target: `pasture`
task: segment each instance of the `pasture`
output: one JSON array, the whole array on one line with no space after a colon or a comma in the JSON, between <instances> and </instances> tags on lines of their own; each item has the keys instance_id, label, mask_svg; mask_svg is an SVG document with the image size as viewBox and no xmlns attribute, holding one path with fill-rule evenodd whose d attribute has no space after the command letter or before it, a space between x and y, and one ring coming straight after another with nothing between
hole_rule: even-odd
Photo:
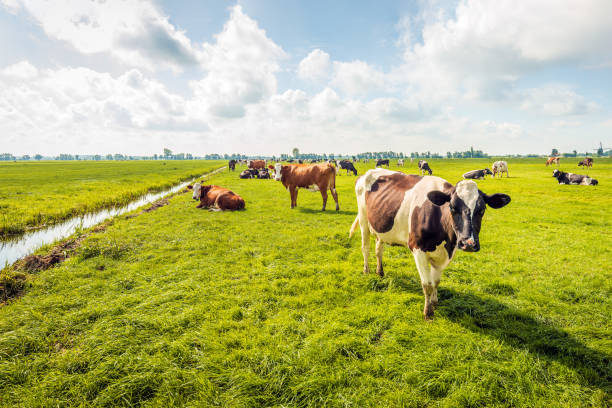
<instances>
[{"instance_id":1,"label":"pasture","mask_svg":"<svg viewBox=\"0 0 612 408\"><path fill-rule=\"evenodd\" d=\"M159 191L176 184L183 180L199 176L226 163L219 161L186 161L127 161L93 162L75 161L17 162L0 162L0 236L20 233L30 228L53 223L78 215L102 208L123 205L148 192Z\"/></svg>"},{"instance_id":2,"label":"pasture","mask_svg":"<svg viewBox=\"0 0 612 408\"><path fill-rule=\"evenodd\" d=\"M599 186L559 186L542 159L508 159L510 178L478 180L481 191L509 193L513 201L503 209L485 211L479 253L458 252L439 283L440 302L433 322L423 321L423 294L413 258L406 248L385 247L385 278L363 274L359 233L349 241L348 232L356 214L354 178L341 171L336 180L341 211L320 211L321 195L300 189L297 208L291 211L289 195L278 181L237 179L240 168L213 176L209 182L232 189L246 200L245 212L213 212L196 209L190 194L175 195L168 205L133 218L117 217L105 230L89 235L70 259L53 268L28 277L25 293L0 308L0 404L4 406L207 406L240 407L267 406L335 406L477 407L481 406L576 407L609 407L612 394L612 261L612 162L597 158L589 175L599 180ZM490 166L493 160L429 160L434 174L456 183L466 171ZM61 197L54 186L37 190L36 196L52 207ZM560 169L584 174L575 160L564 159ZM101 200L114 189L110 186L94 195ZM398 170L417 174L416 163ZM356 165L360 175L374 163ZM215 167L216 163L206 164L192 171ZM8 195L3 183L0 194Z\"/></svg>"}]
</instances>

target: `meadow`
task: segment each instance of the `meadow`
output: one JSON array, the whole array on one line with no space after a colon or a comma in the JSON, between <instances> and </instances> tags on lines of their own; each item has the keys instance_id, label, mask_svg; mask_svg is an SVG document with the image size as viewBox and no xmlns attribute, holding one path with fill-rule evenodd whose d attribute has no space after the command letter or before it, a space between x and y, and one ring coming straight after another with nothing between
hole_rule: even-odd
<instances>
[{"instance_id":1,"label":"meadow","mask_svg":"<svg viewBox=\"0 0 612 408\"><path fill-rule=\"evenodd\" d=\"M209 182L230 188L246 199L246 211L214 212L196 209L190 193L173 196L168 205L133 218L117 217L105 229L88 235L72 257L56 267L27 276L27 286L23 294L0 308L0 406L77 406L368 407L603 407L611 405L612 387L612 249L612 160L597 159L589 174L600 181L598 186L559 186L541 159L508 159L510 178L478 180L481 191L509 193L513 201L503 209L485 211L478 254L459 252L443 274L439 290L440 302L433 322L423 321L423 295L413 258L405 247L385 247L385 278L363 274L359 232L350 240L347 233L356 215L355 177L342 172L336 177L341 211L320 212L321 194L300 190L297 209L291 210L288 192L274 180L240 180L236 173L225 171L212 177ZM455 183L465 171L490 166L492 160L428 160L435 174ZM564 159L560 169L584 174L573 159ZM40 190L36 193L48 203L58 198ZM375 164L357 164L360 175ZM416 162L398 170L416 173Z\"/></svg>"},{"instance_id":2,"label":"meadow","mask_svg":"<svg viewBox=\"0 0 612 408\"><path fill-rule=\"evenodd\" d=\"M96 162L74 161L13 162L0 162L0 236L22 233L28 229L58 222L74 216L86 213L97 209L123 205L148 192L159 191L177 184L183 180L199 176L226 163L221 161L108 161Z\"/></svg>"}]
</instances>

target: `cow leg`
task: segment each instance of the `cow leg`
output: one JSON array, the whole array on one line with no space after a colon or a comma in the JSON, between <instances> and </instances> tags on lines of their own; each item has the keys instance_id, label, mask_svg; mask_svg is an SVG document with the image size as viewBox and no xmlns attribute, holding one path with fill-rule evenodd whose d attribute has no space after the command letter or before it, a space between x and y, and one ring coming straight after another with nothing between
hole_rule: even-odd
<instances>
[{"instance_id":1,"label":"cow leg","mask_svg":"<svg viewBox=\"0 0 612 408\"><path fill-rule=\"evenodd\" d=\"M432 299L434 291L434 283L431 275L431 268L426 253L418 249L412 251L420 278L425 299L424 308L424 319L427 320L433 319L434 315L434 307L432 304Z\"/></svg>"},{"instance_id":2,"label":"cow leg","mask_svg":"<svg viewBox=\"0 0 612 408\"><path fill-rule=\"evenodd\" d=\"M381 239L377 237L376 244L376 252L377 266L376 273L381 277L385 276L384 275L382 257L383 259L384 244Z\"/></svg>"},{"instance_id":3,"label":"cow leg","mask_svg":"<svg viewBox=\"0 0 612 408\"><path fill-rule=\"evenodd\" d=\"M431 279L433 282L433 292L431 300L432 305L434 308L438 306L438 294L437 289L439 284L442 271L442 270L436 268L432 266L430 271L431 275Z\"/></svg>"},{"instance_id":4,"label":"cow leg","mask_svg":"<svg viewBox=\"0 0 612 408\"><path fill-rule=\"evenodd\" d=\"M292 209L297 206L297 187L294 186L290 186L291 205L291 207Z\"/></svg>"},{"instance_id":5,"label":"cow leg","mask_svg":"<svg viewBox=\"0 0 612 408\"><path fill-rule=\"evenodd\" d=\"M337 194L335 187L330 187L330 191L334 200L336 204L336 211L339 211L338 195Z\"/></svg>"},{"instance_id":6,"label":"cow leg","mask_svg":"<svg viewBox=\"0 0 612 408\"><path fill-rule=\"evenodd\" d=\"M322 211L325 211L326 205L327 200L328 196L326 189L327 188L319 188L321 193L323 202Z\"/></svg>"}]
</instances>

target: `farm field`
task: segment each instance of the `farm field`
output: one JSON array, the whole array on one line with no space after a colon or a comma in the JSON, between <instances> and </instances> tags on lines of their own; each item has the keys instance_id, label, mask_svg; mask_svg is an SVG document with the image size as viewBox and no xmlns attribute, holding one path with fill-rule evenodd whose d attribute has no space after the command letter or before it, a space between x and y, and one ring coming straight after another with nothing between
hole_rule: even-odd
<instances>
[{"instance_id":1,"label":"farm field","mask_svg":"<svg viewBox=\"0 0 612 408\"><path fill-rule=\"evenodd\" d=\"M214 175L209 182L230 188L246 200L245 212L212 212L198 209L190 194L176 195L168 205L133 218L118 217L103 231L93 233L82 242L75 255L54 268L29 276L24 294L0 308L0 406L212 406L235 407L271 406L542 407L603 407L612 404L612 161L598 158L587 174L599 180L599 186L559 186L541 159L508 159L510 178L478 180L479 188L489 194L499 192L510 194L512 202L500 210L487 209L480 237L481 250L477 253L458 252L442 276L439 292L440 300L433 323L423 321L423 295L414 261L407 248L385 247L385 278L363 274L359 232L350 240L347 233L356 215L355 177L341 170L336 179L341 211L334 211L331 196L326 213L321 211L321 194L300 190L297 209L290 210L289 193L274 180L239 180L240 167ZM428 160L435 174L455 184L465 171L490 167L493 160L433 160ZM54 186L50 192L36 190L29 199L60 209L66 198ZM82 196L105 200L105 193L120 189L110 172L100 181L105 189ZM75 195L83 189L76 170L71 180L58 174L56 180ZM574 159L562 159L561 170L585 174ZM0 195L14 197L15 184L1 184ZM417 174L416 162L398 170L393 159L391 169ZM217 164L202 161L192 174L200 174ZM360 175L375 163L356 165ZM143 180L129 172L118 179ZM31 175L31 187L40 176ZM376 264L372 250L369 266Z\"/></svg>"},{"instance_id":2,"label":"farm field","mask_svg":"<svg viewBox=\"0 0 612 408\"><path fill-rule=\"evenodd\" d=\"M102 208L123 205L150 191L160 191L190 177L199 176L206 172L219 167L226 162L183 160L185 161L113 161L91 162L77 161L17 162L0 162L0 236L20 233L29 228L57 222L71 217Z\"/></svg>"}]
</instances>

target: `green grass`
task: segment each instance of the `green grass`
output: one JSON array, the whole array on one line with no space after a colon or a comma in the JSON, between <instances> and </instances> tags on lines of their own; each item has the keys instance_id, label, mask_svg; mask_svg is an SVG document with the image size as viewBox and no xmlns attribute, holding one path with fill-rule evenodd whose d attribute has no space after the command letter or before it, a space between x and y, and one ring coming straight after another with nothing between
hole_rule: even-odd
<instances>
[{"instance_id":1,"label":"green grass","mask_svg":"<svg viewBox=\"0 0 612 408\"><path fill-rule=\"evenodd\" d=\"M600 186L559 186L540 160L509 160L510 179L478 181L483 192L507 192L513 199L507 207L484 214L480 253L458 253L441 278L439 306L433 323L422 320L423 297L412 255L402 247L385 248L385 278L363 274L359 237L348 240L348 231L356 213L353 176L337 176L341 211L320 212L320 194L301 190L297 208L291 211L289 195L279 183L269 180L239 180L236 173L224 172L213 178L214 183L231 188L246 199L246 211L220 213L198 210L189 194L173 197L169 205L131 219L119 218L103 232L90 235L76 255L61 265L29 278L26 294L0 309L0 406L203 406L248 407L259 406L558 407L609 406L612 393L611 260L612 163L599 159L589 173L600 181ZM455 183L465 171L490 165L489 161L465 160L429 161L435 173ZM560 167L575 171L575 164ZM414 165L403 171L416 172Z\"/></svg>"},{"instance_id":2,"label":"green grass","mask_svg":"<svg viewBox=\"0 0 612 408\"><path fill-rule=\"evenodd\" d=\"M123 205L148 192L162 190L186 179L197 176L226 164L224 161L175 161L73 162L51 161L49 162L0 162L0 236L21 233L28 228L54 223L81 214L102 208Z\"/></svg>"}]
</instances>

